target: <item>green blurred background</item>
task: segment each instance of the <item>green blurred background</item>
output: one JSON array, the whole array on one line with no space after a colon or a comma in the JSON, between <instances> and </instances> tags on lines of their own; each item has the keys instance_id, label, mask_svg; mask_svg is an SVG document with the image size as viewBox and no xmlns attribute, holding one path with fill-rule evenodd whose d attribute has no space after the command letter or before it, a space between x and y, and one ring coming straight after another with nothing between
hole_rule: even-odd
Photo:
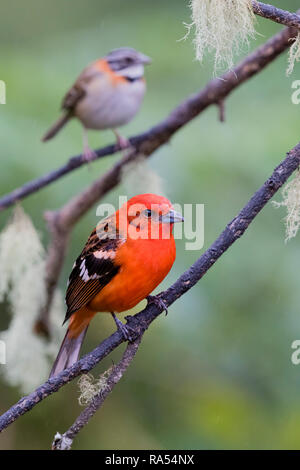
<instances>
[{"instance_id":1,"label":"green blurred background","mask_svg":"<svg viewBox=\"0 0 300 470\"><path fill-rule=\"evenodd\" d=\"M169 317L162 316L151 326L132 365L103 407L74 441L74 449L300 448L300 367L291 364L291 342L300 338L300 252L299 237L284 245L284 209L275 210L270 203L255 220L245 235L220 259L195 288L170 307ZM136 48L153 57L153 63L147 70L148 92L139 116L121 131L127 136L144 131L161 119L186 96L200 89L212 77L212 61L209 57L202 65L195 62L191 40L178 42L186 32L182 22L190 22L187 1L99 0L26 0L2 0L0 24L0 78L7 83L7 104L0 109L1 148L1 190L2 194L63 164L68 157L81 152L81 131L79 123L73 122L51 142L43 145L40 141L42 134L57 116L61 97L84 66L113 48L126 45ZM209 246L292 147L300 140L299 108L291 102L291 83L300 77L300 69L297 65L291 78L285 77L286 53L258 75L235 91L226 102L226 123L219 123L217 109L213 107L176 134L169 145L163 147L151 158L150 166L164 178L164 191L174 203L205 203L205 249ZM0 449L48 449L56 431L65 432L82 409L78 404L78 385L74 382L44 401L1 434ZM42 234L45 247L48 239L43 218L44 209L56 209L98 177L118 159L117 154L76 171L25 200L23 205ZM69 251L60 280L63 290L71 267L97 220L95 210L91 210L74 229ZM83 351L89 351L114 329L110 317L98 315L89 331ZM178 253L175 265L161 287L167 287L203 252L185 251L184 240L177 243ZM4 411L21 397L21 391L1 383L0 411ZM262 34L251 45L252 49L280 29L278 25L259 18L256 29ZM89 132L90 142L96 148L112 142L112 133ZM93 371L98 375L121 356L123 345ZM115 203L125 189L120 186L105 197L105 202ZM275 5L295 11L300 2L277 0ZM0 329L7 329L9 317L1 307ZM12 211L1 213L1 229Z\"/></svg>"}]
</instances>

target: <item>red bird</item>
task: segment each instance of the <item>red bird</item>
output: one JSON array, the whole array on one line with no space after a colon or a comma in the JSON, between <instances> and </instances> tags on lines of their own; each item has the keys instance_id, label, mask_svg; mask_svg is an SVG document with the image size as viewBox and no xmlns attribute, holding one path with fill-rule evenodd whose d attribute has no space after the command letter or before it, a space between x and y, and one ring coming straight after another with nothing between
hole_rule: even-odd
<instances>
[{"instance_id":1,"label":"red bird","mask_svg":"<svg viewBox=\"0 0 300 470\"><path fill-rule=\"evenodd\" d=\"M111 312L118 327L122 332L125 338L129 339L128 331L123 323L115 317L115 312L122 312L132 308L148 296L161 282L169 272L174 262L176 254L176 248L172 231L174 222L183 222L183 217L173 209L169 200L164 197L152 194L144 194L133 197L114 214L102 220L90 236L82 252L76 261L70 275L66 296L67 310L65 321L70 320L68 329L51 372L50 378L77 361L82 343L91 320L97 312Z\"/></svg>"}]
</instances>

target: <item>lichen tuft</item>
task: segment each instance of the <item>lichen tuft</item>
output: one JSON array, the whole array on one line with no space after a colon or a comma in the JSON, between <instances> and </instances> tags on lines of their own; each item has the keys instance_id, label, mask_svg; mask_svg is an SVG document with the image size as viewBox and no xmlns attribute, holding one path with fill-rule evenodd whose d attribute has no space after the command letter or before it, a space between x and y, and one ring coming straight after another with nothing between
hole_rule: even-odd
<instances>
[{"instance_id":1,"label":"lichen tuft","mask_svg":"<svg viewBox=\"0 0 300 470\"><path fill-rule=\"evenodd\" d=\"M284 218L286 231L285 242L286 242L295 237L300 227L300 172L298 169L296 176L288 183L283 187L282 194L283 200L280 202L273 201L273 205L277 208L282 207L286 207L287 213L286 217Z\"/></svg>"},{"instance_id":2,"label":"lichen tuft","mask_svg":"<svg viewBox=\"0 0 300 470\"><path fill-rule=\"evenodd\" d=\"M189 36L190 32L194 29L195 33L194 42L197 60L202 61L206 51L210 53L214 52L214 73L216 74L220 69L225 68L231 69L233 66L234 55L239 53L244 47L249 45L249 40L255 37L255 28L254 26L255 16L253 12L251 0L191 0L190 5L192 12L192 24L186 24L188 31L185 37Z\"/></svg>"}]
</instances>

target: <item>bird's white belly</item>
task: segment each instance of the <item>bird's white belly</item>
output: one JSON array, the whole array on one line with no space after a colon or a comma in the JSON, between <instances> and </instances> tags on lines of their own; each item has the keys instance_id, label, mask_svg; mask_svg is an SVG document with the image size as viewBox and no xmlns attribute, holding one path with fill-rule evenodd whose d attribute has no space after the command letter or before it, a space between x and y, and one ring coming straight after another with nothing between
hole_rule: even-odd
<instances>
[{"instance_id":1,"label":"bird's white belly","mask_svg":"<svg viewBox=\"0 0 300 470\"><path fill-rule=\"evenodd\" d=\"M132 119L140 108L145 92L145 83L142 79L133 82L119 83L114 85L106 81L101 77L98 79L89 84L86 95L79 102L75 110L75 114L81 121L86 128L93 129L106 129L115 128L124 125Z\"/></svg>"}]
</instances>

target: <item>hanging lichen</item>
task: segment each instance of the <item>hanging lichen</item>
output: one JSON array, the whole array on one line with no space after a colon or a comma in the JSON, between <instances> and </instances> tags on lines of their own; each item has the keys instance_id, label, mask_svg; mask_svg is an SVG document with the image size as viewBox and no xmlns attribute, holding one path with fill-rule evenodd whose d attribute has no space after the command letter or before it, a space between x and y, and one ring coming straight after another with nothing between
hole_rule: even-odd
<instances>
[{"instance_id":1,"label":"hanging lichen","mask_svg":"<svg viewBox=\"0 0 300 470\"><path fill-rule=\"evenodd\" d=\"M47 377L49 372L49 356L54 356L61 335L57 327L53 328L52 340L48 342L33 332L35 322L45 299L45 252L38 235L29 217L25 213L19 205L15 209L11 219L0 235L0 264L1 268L0 287L0 302L7 299L12 317L8 330L1 332L0 338L6 344L6 363L1 369L4 378L11 386L20 386L25 393L30 391ZM55 294L50 316L53 325L59 325L60 321L63 316L63 303L61 294L58 290Z\"/></svg>"},{"instance_id":2,"label":"hanging lichen","mask_svg":"<svg viewBox=\"0 0 300 470\"><path fill-rule=\"evenodd\" d=\"M286 184L282 191L283 198L282 202L278 202L274 201L273 203L276 208L282 207L286 207L287 214L284 220L285 222L286 233L285 240L286 242L295 237L299 229L300 225L300 171L298 170L296 175L293 180Z\"/></svg>"},{"instance_id":3,"label":"hanging lichen","mask_svg":"<svg viewBox=\"0 0 300 470\"><path fill-rule=\"evenodd\" d=\"M298 35L291 41L293 41L289 51L288 64L288 66L286 72L287 76L291 75L292 71L293 73L295 63L300 61L300 33L298 33Z\"/></svg>"},{"instance_id":4,"label":"hanging lichen","mask_svg":"<svg viewBox=\"0 0 300 470\"><path fill-rule=\"evenodd\" d=\"M234 55L239 53L245 45L248 46L249 40L255 36L255 30L254 26L255 16L252 9L252 0L191 0L190 5L192 12L192 24L186 25L188 29L187 37L193 28L195 32L194 42L197 60L202 61L206 51L210 53L214 52L214 73L223 67L231 69L233 65Z\"/></svg>"},{"instance_id":5,"label":"hanging lichen","mask_svg":"<svg viewBox=\"0 0 300 470\"><path fill-rule=\"evenodd\" d=\"M121 176L122 182L127 195L131 195L142 193L151 193L163 195L165 193L164 188L164 182L162 177L158 173L151 169L146 158L142 154L139 158L134 161L130 162L123 167Z\"/></svg>"},{"instance_id":6,"label":"hanging lichen","mask_svg":"<svg viewBox=\"0 0 300 470\"><path fill-rule=\"evenodd\" d=\"M86 374L82 375L78 381L79 388L80 392L79 400L79 404L83 406L87 405L91 402L94 397L100 393L105 391L108 387L107 380L113 370L113 366L107 370L103 373L100 376L96 381L92 374Z\"/></svg>"}]
</instances>

